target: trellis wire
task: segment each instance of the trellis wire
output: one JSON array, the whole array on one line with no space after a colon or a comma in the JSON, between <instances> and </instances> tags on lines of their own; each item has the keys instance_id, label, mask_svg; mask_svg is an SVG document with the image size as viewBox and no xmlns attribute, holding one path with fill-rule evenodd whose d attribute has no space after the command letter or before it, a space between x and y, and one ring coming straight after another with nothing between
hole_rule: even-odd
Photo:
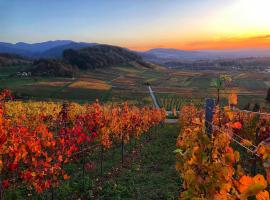
<instances>
[{"instance_id":1,"label":"trellis wire","mask_svg":"<svg viewBox=\"0 0 270 200\"><path fill-rule=\"evenodd\" d=\"M212 123L211 124L215 129L216 130L220 132L221 133L223 133L229 136L230 138L231 139L237 144L244 148L249 152L257 156L257 157L261 157L257 154L253 152L255 151L250 149L234 138L232 137L234 136L230 136L229 133L225 132L220 129L221 128L217 126ZM232 134L235 135L239 137L240 139L241 137L235 133ZM258 147L252 144L252 146L256 147L257 150Z\"/></svg>"},{"instance_id":2,"label":"trellis wire","mask_svg":"<svg viewBox=\"0 0 270 200\"><path fill-rule=\"evenodd\" d=\"M270 116L270 113L264 112L257 112L259 111L255 112L257 111L253 111L238 109L233 110L231 111L236 111L248 113L260 115L263 115ZM226 107L221 107L219 108L223 109Z\"/></svg>"},{"instance_id":3,"label":"trellis wire","mask_svg":"<svg viewBox=\"0 0 270 200\"><path fill-rule=\"evenodd\" d=\"M259 157L259 155L253 152L258 148L258 147L248 140L245 139L239 135L235 133L233 133L233 135L241 139L242 140L247 140L245 141L249 143L249 144L255 148L253 151L244 145L242 144L234 138L229 135L230 138L237 144L241 146L246 149L246 150ZM252 113L261 115L265 115L270 116L270 113L266 113L250 111L246 110L237 109L236 111L244 112L248 113ZM221 132L220 127L219 127L213 124L212 122L205 120L206 122L210 124L214 127L220 132L224 133L226 133L222 131ZM215 111L214 110L210 111L212 108L211 106L207 106L207 102L205 107L207 111L208 112L215 113ZM208 132L207 134L209 135ZM226 134L228 134L227 132Z\"/></svg>"},{"instance_id":4,"label":"trellis wire","mask_svg":"<svg viewBox=\"0 0 270 200\"><path fill-rule=\"evenodd\" d=\"M214 125L212 121L213 117L213 113L215 113L214 106L214 102L216 102L212 99L206 99L205 112L205 126L207 135L211 137L212 135L212 128L214 127L216 130L229 136L234 142L253 154L259 157L259 155L253 152L258 148L255 144L254 146L253 143L249 142L255 149L253 150L250 149L237 140L233 137L234 135L242 140L244 140L245 139L235 133L233 133L233 136L229 135L228 132L225 132L221 130L219 126Z\"/></svg>"}]
</instances>

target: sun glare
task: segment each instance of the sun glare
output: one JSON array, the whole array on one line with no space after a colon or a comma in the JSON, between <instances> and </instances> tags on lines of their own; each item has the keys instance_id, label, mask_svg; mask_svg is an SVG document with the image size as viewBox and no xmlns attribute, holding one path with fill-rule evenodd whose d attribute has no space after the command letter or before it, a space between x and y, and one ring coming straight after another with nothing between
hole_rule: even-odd
<instances>
[{"instance_id":1,"label":"sun glare","mask_svg":"<svg viewBox=\"0 0 270 200\"><path fill-rule=\"evenodd\" d=\"M220 23L220 30L226 33L230 33L242 37L248 37L257 36L263 34L265 34L270 31L270 14L269 10L270 6L270 0L256 0L258 1L250 0L240 0L232 5L232 6L226 9L222 12L220 17L217 23Z\"/></svg>"}]
</instances>

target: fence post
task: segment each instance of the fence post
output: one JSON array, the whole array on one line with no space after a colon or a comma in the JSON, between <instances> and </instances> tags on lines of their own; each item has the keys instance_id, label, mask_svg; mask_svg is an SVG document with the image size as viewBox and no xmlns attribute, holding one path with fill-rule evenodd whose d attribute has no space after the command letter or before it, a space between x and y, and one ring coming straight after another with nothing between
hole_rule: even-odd
<instances>
[{"instance_id":1,"label":"fence post","mask_svg":"<svg viewBox=\"0 0 270 200\"><path fill-rule=\"evenodd\" d=\"M51 200L54 200L54 189L52 185L51 192Z\"/></svg>"},{"instance_id":2,"label":"fence post","mask_svg":"<svg viewBox=\"0 0 270 200\"><path fill-rule=\"evenodd\" d=\"M149 129L147 133L147 140L150 141L151 137L150 136L152 133L152 128L149 128Z\"/></svg>"},{"instance_id":3,"label":"fence post","mask_svg":"<svg viewBox=\"0 0 270 200\"><path fill-rule=\"evenodd\" d=\"M82 149L83 153L83 156L82 154L83 158L82 163L83 177L83 192L85 192L85 158L86 160L85 155L86 157L85 153L85 149L84 146L85 146L84 144Z\"/></svg>"},{"instance_id":4,"label":"fence post","mask_svg":"<svg viewBox=\"0 0 270 200\"><path fill-rule=\"evenodd\" d=\"M122 166L123 168L124 158L124 137L122 132L122 136L121 147L121 156L122 162Z\"/></svg>"},{"instance_id":5,"label":"fence post","mask_svg":"<svg viewBox=\"0 0 270 200\"><path fill-rule=\"evenodd\" d=\"M215 103L215 100L213 99L208 98L207 100L206 98L205 109L205 130L208 136L211 137L212 137L212 132L213 126L212 128L213 115Z\"/></svg>"},{"instance_id":6,"label":"fence post","mask_svg":"<svg viewBox=\"0 0 270 200\"><path fill-rule=\"evenodd\" d=\"M256 174L256 170L257 166L256 168L257 163L257 159L256 155L253 155L253 162L251 171L254 177ZM258 141L259 131L261 129L257 128L256 130L255 141L255 145L258 145Z\"/></svg>"},{"instance_id":7,"label":"fence post","mask_svg":"<svg viewBox=\"0 0 270 200\"><path fill-rule=\"evenodd\" d=\"M100 171L102 177L103 174L103 147L101 144L100 158Z\"/></svg>"}]
</instances>

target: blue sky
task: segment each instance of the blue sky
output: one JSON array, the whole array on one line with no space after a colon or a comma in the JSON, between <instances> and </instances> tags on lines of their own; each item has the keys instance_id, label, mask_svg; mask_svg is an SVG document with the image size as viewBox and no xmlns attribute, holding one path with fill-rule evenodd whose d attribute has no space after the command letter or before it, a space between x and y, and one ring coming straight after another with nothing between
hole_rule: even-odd
<instances>
[{"instance_id":1,"label":"blue sky","mask_svg":"<svg viewBox=\"0 0 270 200\"><path fill-rule=\"evenodd\" d=\"M141 0L81 0L0 0L0 41L11 42L17 42L21 41L33 43L47 40L68 39L78 41L107 43L125 46L136 49L156 47L179 46L193 42L199 42L230 34L223 30L221 26L219 28L219 21L228 24L230 12L226 13L226 11L232 9L236 2L243 2L243 0ZM219 13L225 13L224 16L219 16ZM218 22L215 18L221 18Z\"/></svg>"}]
</instances>

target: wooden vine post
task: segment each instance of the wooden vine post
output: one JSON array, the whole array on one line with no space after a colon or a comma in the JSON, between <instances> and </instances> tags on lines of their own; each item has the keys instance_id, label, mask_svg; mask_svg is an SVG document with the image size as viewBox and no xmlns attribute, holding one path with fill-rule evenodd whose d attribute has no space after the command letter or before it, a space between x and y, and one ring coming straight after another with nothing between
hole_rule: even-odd
<instances>
[{"instance_id":1,"label":"wooden vine post","mask_svg":"<svg viewBox=\"0 0 270 200\"><path fill-rule=\"evenodd\" d=\"M255 154L252 156L253 163L252 164L251 172L254 177L256 175L257 165L257 158ZM260 128L258 127L256 130L255 141L255 145L258 145L258 140Z\"/></svg>"},{"instance_id":2,"label":"wooden vine post","mask_svg":"<svg viewBox=\"0 0 270 200\"><path fill-rule=\"evenodd\" d=\"M121 141L121 153L122 167L124 163L124 136L122 132Z\"/></svg>"},{"instance_id":3,"label":"wooden vine post","mask_svg":"<svg viewBox=\"0 0 270 200\"><path fill-rule=\"evenodd\" d=\"M85 150L84 146L86 145L83 145L82 150L82 158L83 156L82 160L83 158L82 163L82 168L83 182L83 192L85 192L85 165L86 157Z\"/></svg>"},{"instance_id":4,"label":"wooden vine post","mask_svg":"<svg viewBox=\"0 0 270 200\"><path fill-rule=\"evenodd\" d=\"M212 124L213 120L213 116L215 104L215 100L213 99L208 98L207 100L206 98L205 109L205 131L209 137L212 137L212 132L213 128Z\"/></svg>"},{"instance_id":5,"label":"wooden vine post","mask_svg":"<svg viewBox=\"0 0 270 200\"><path fill-rule=\"evenodd\" d=\"M103 151L103 147L104 146L100 145L100 175L103 176L103 153L104 149Z\"/></svg>"}]
</instances>

